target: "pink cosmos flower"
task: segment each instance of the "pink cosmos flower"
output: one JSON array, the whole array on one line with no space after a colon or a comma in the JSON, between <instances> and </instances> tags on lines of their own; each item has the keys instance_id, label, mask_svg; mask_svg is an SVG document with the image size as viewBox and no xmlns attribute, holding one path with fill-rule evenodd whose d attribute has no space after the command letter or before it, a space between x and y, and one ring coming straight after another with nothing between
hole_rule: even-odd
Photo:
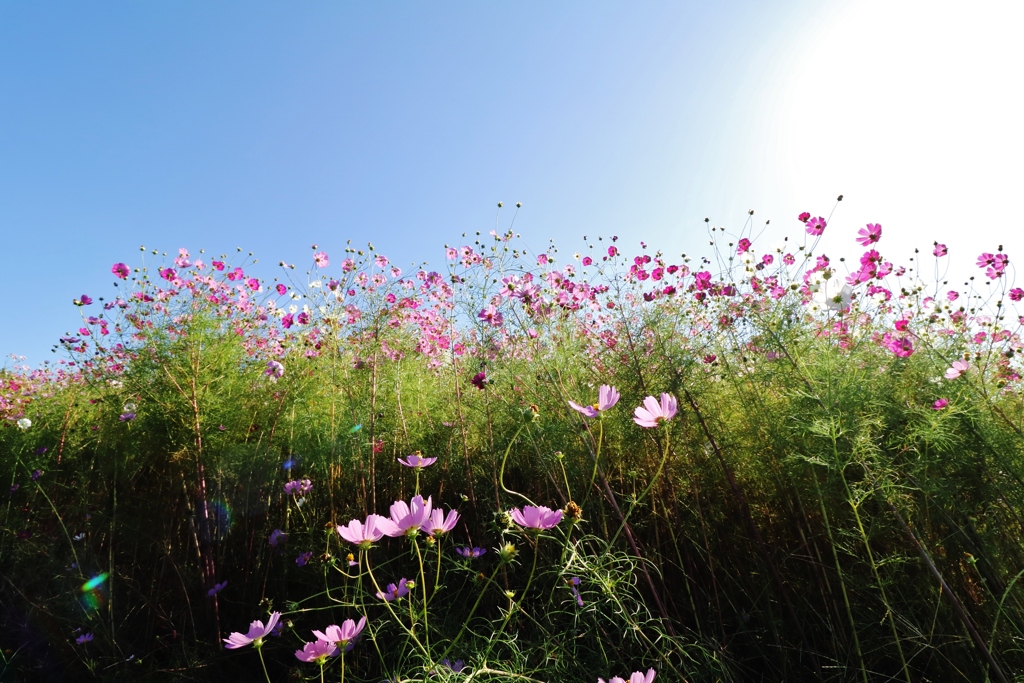
<instances>
[{"instance_id":1,"label":"pink cosmos flower","mask_svg":"<svg viewBox=\"0 0 1024 683\"><path fill-rule=\"evenodd\" d=\"M650 683L654 680L656 673L654 669L650 668L645 675L643 672L635 672L631 674L628 681L625 680L620 677L612 677L608 683ZM606 683L603 679L599 678L597 683Z\"/></svg>"},{"instance_id":2,"label":"pink cosmos flower","mask_svg":"<svg viewBox=\"0 0 1024 683\"><path fill-rule=\"evenodd\" d=\"M129 268L123 263L118 262L114 264L111 269L111 272L120 279L124 280L128 278L129 272Z\"/></svg>"},{"instance_id":3,"label":"pink cosmos flower","mask_svg":"<svg viewBox=\"0 0 1024 683\"><path fill-rule=\"evenodd\" d=\"M500 327L503 323L503 316L501 312L497 310L494 305L489 305L487 308L480 311L478 318L494 327Z\"/></svg>"},{"instance_id":4,"label":"pink cosmos flower","mask_svg":"<svg viewBox=\"0 0 1024 683\"><path fill-rule=\"evenodd\" d=\"M743 238L738 241L737 248L737 253L741 254L746 252L750 249L751 245L751 241L747 238Z\"/></svg>"},{"instance_id":5,"label":"pink cosmos flower","mask_svg":"<svg viewBox=\"0 0 1024 683\"><path fill-rule=\"evenodd\" d=\"M956 300L959 298L959 294L956 290L951 290L947 292L946 298L951 302ZM1011 299L1012 297L1012 291L1011 293Z\"/></svg>"},{"instance_id":6,"label":"pink cosmos flower","mask_svg":"<svg viewBox=\"0 0 1024 683\"><path fill-rule=\"evenodd\" d=\"M894 353L897 357L908 357L913 354L914 350L912 342L910 338L903 336L896 336L886 333L883 338L883 342L890 351Z\"/></svg>"},{"instance_id":7,"label":"pink cosmos flower","mask_svg":"<svg viewBox=\"0 0 1024 683\"><path fill-rule=\"evenodd\" d=\"M801 222L806 224L811 217L811 214L808 212L803 212L799 214L798 219Z\"/></svg>"},{"instance_id":8,"label":"pink cosmos flower","mask_svg":"<svg viewBox=\"0 0 1024 683\"><path fill-rule=\"evenodd\" d=\"M258 648L262 646L262 639L268 635L275 627L281 615L281 612L273 612L270 616L265 627L262 621L256 620L251 622L249 630L245 635L235 632L231 633L229 637L224 640L225 648L230 649L237 649L245 646L251 644Z\"/></svg>"},{"instance_id":9,"label":"pink cosmos flower","mask_svg":"<svg viewBox=\"0 0 1024 683\"><path fill-rule=\"evenodd\" d=\"M434 509L426 520L420 526L421 530L430 536L440 535L449 532L455 528L459 518L458 512L454 510L450 510L446 518L442 509Z\"/></svg>"},{"instance_id":10,"label":"pink cosmos flower","mask_svg":"<svg viewBox=\"0 0 1024 683\"><path fill-rule=\"evenodd\" d=\"M337 646L330 642L318 639L311 642L304 643L302 650L295 651L295 656L303 662L323 664L327 658L336 655L338 650Z\"/></svg>"},{"instance_id":11,"label":"pink cosmos flower","mask_svg":"<svg viewBox=\"0 0 1024 683\"><path fill-rule=\"evenodd\" d=\"M857 238L857 242L862 246L867 247L879 241L881 237L882 226L879 224L867 224L865 228L860 229L858 233L861 236Z\"/></svg>"},{"instance_id":12,"label":"pink cosmos flower","mask_svg":"<svg viewBox=\"0 0 1024 683\"><path fill-rule=\"evenodd\" d=\"M517 508L510 510L510 516L515 523L527 529L538 530L547 530L553 528L559 524L562 518L562 510L557 510L553 511L545 506L523 506L522 512Z\"/></svg>"},{"instance_id":13,"label":"pink cosmos flower","mask_svg":"<svg viewBox=\"0 0 1024 683\"><path fill-rule=\"evenodd\" d=\"M340 627L337 625L331 625L326 628L324 632L314 630L313 633L319 641L327 642L347 650L351 648L351 643L356 639L363 629L366 623L366 617L362 616L358 623L351 619L345 620Z\"/></svg>"},{"instance_id":14,"label":"pink cosmos flower","mask_svg":"<svg viewBox=\"0 0 1024 683\"><path fill-rule=\"evenodd\" d=\"M423 468L431 465L438 460L436 457L423 457L417 453L407 455L404 459L398 457L397 461L404 466L412 468Z\"/></svg>"},{"instance_id":15,"label":"pink cosmos flower","mask_svg":"<svg viewBox=\"0 0 1024 683\"><path fill-rule=\"evenodd\" d=\"M385 590L376 592L376 597L385 601L390 602L399 599L409 594L408 580L404 578L399 580L397 587L394 583L388 584Z\"/></svg>"},{"instance_id":16,"label":"pink cosmos flower","mask_svg":"<svg viewBox=\"0 0 1024 683\"><path fill-rule=\"evenodd\" d=\"M949 380L954 380L958 378L969 369L969 364L967 360L960 359L953 362L951 367L945 371L945 378Z\"/></svg>"},{"instance_id":17,"label":"pink cosmos flower","mask_svg":"<svg viewBox=\"0 0 1024 683\"><path fill-rule=\"evenodd\" d=\"M583 266L588 266L592 265L593 261L591 257L587 256L584 256L581 262Z\"/></svg>"},{"instance_id":18,"label":"pink cosmos flower","mask_svg":"<svg viewBox=\"0 0 1024 683\"><path fill-rule=\"evenodd\" d=\"M932 406L933 410L941 410L948 406L948 399L942 398L935 401Z\"/></svg>"},{"instance_id":19,"label":"pink cosmos flower","mask_svg":"<svg viewBox=\"0 0 1024 683\"><path fill-rule=\"evenodd\" d=\"M806 232L813 236L820 236L823 232L826 226L826 220L822 217L815 217L806 222Z\"/></svg>"},{"instance_id":20,"label":"pink cosmos flower","mask_svg":"<svg viewBox=\"0 0 1024 683\"><path fill-rule=\"evenodd\" d=\"M634 412L634 420L639 426L647 428L654 428L667 421L671 420L677 412L677 402L675 397L666 393L662 393L660 402L652 396L646 397L642 406L637 407Z\"/></svg>"},{"instance_id":21,"label":"pink cosmos flower","mask_svg":"<svg viewBox=\"0 0 1024 683\"><path fill-rule=\"evenodd\" d=\"M421 495L416 495L409 504L401 500L395 501L390 508L391 514L390 518L391 526L385 525L382 528L385 534L391 537L406 536L416 536L421 525L430 517L432 506L432 500L429 496L425 502Z\"/></svg>"},{"instance_id":22,"label":"pink cosmos flower","mask_svg":"<svg viewBox=\"0 0 1024 683\"><path fill-rule=\"evenodd\" d=\"M934 242L933 255L936 257L942 257L947 255L948 251L947 246L938 242Z\"/></svg>"},{"instance_id":23,"label":"pink cosmos flower","mask_svg":"<svg viewBox=\"0 0 1024 683\"><path fill-rule=\"evenodd\" d=\"M1009 291L1009 297L1011 300L1016 302L1024 299L1024 289L1017 287L1019 288L1014 288Z\"/></svg>"},{"instance_id":24,"label":"pink cosmos flower","mask_svg":"<svg viewBox=\"0 0 1024 683\"><path fill-rule=\"evenodd\" d=\"M177 278L177 273L175 269L169 267L158 270L159 274L162 278L166 280L171 281Z\"/></svg>"},{"instance_id":25,"label":"pink cosmos flower","mask_svg":"<svg viewBox=\"0 0 1024 683\"><path fill-rule=\"evenodd\" d=\"M325 252L321 251L315 253L313 258L314 258L315 265L319 268L325 268L329 266L329 260L328 256Z\"/></svg>"},{"instance_id":26,"label":"pink cosmos flower","mask_svg":"<svg viewBox=\"0 0 1024 683\"><path fill-rule=\"evenodd\" d=\"M572 401L568 402L571 407L585 416L591 418L595 417L614 406L618 402L620 395L614 387L607 385L602 385L599 389L599 398L598 403L590 406L582 406Z\"/></svg>"},{"instance_id":27,"label":"pink cosmos flower","mask_svg":"<svg viewBox=\"0 0 1024 683\"><path fill-rule=\"evenodd\" d=\"M384 536L386 531L395 529L394 523L381 515L371 514L366 517L365 523L355 519L351 520L347 526L337 525L337 531L342 538L365 550L370 548L371 544L378 541Z\"/></svg>"}]
</instances>

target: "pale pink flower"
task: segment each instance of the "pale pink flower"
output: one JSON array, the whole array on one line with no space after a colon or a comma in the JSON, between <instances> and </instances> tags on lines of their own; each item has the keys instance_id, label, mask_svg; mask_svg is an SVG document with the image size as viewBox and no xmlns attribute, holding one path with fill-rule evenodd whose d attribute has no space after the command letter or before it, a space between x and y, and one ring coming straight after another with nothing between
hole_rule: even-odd
<instances>
[{"instance_id":1,"label":"pale pink flower","mask_svg":"<svg viewBox=\"0 0 1024 683\"><path fill-rule=\"evenodd\" d=\"M951 367L945 371L945 378L949 380L954 380L958 378L969 369L969 364L967 360L960 359L953 362Z\"/></svg>"},{"instance_id":2,"label":"pale pink flower","mask_svg":"<svg viewBox=\"0 0 1024 683\"><path fill-rule=\"evenodd\" d=\"M528 529L539 530L547 530L553 528L559 524L562 518L562 510L557 510L553 511L545 506L524 506L521 512L517 507L510 511L510 515L513 521L520 526Z\"/></svg>"},{"instance_id":3,"label":"pale pink flower","mask_svg":"<svg viewBox=\"0 0 1024 683\"><path fill-rule=\"evenodd\" d=\"M300 660L304 662L323 664L327 658L336 655L338 650L337 646L330 642L318 639L311 642L304 643L302 650L295 651L295 656Z\"/></svg>"},{"instance_id":4,"label":"pale pink flower","mask_svg":"<svg viewBox=\"0 0 1024 683\"><path fill-rule=\"evenodd\" d=\"M230 649L237 649L245 646L251 644L258 648L262 646L262 639L268 635L275 627L281 615L281 612L273 612L270 616L265 627L262 621L256 620L251 622L249 630L245 635L235 632L231 633L229 637L224 640L225 648Z\"/></svg>"},{"instance_id":5,"label":"pale pink flower","mask_svg":"<svg viewBox=\"0 0 1024 683\"><path fill-rule=\"evenodd\" d=\"M358 623L351 619L345 620L341 626L335 625L331 625L326 628L324 632L314 630L313 633L319 641L327 642L338 646L344 649L350 649L350 645L360 634L366 623L366 617L362 616Z\"/></svg>"},{"instance_id":6,"label":"pale pink flower","mask_svg":"<svg viewBox=\"0 0 1024 683\"><path fill-rule=\"evenodd\" d=\"M650 683L654 680L656 673L654 669L650 668L645 675L643 672L635 672L631 674L628 681L625 680L620 677L614 677L610 679L609 683ZM598 683L605 683L603 679L599 678Z\"/></svg>"},{"instance_id":7,"label":"pale pink flower","mask_svg":"<svg viewBox=\"0 0 1024 683\"><path fill-rule=\"evenodd\" d=\"M337 525L337 531L342 538L364 549L368 549L372 543L379 541L385 534L394 535L387 531L393 531L397 529L392 521L380 515L370 514L363 523L354 518L345 526Z\"/></svg>"},{"instance_id":8,"label":"pale pink flower","mask_svg":"<svg viewBox=\"0 0 1024 683\"><path fill-rule=\"evenodd\" d=\"M438 509L434 509L426 520L420 526L421 530L430 536L440 535L449 532L454 529L459 518L458 512L454 510L450 510L445 518L444 510Z\"/></svg>"},{"instance_id":9,"label":"pale pink flower","mask_svg":"<svg viewBox=\"0 0 1024 683\"><path fill-rule=\"evenodd\" d=\"M315 264L318 268L325 268L329 266L329 258L326 252L321 251L315 253L313 257Z\"/></svg>"},{"instance_id":10,"label":"pale pink flower","mask_svg":"<svg viewBox=\"0 0 1024 683\"><path fill-rule=\"evenodd\" d=\"M675 397L666 393L662 393L660 402L652 396L646 397L642 406L637 407L634 411L634 420L639 426L647 428L658 427L661 423L671 420L677 412L677 402Z\"/></svg>"},{"instance_id":11,"label":"pale pink flower","mask_svg":"<svg viewBox=\"0 0 1024 683\"><path fill-rule=\"evenodd\" d=\"M602 385L599 389L599 394L598 403L591 406L582 406L572 401L568 402L571 407L587 417L592 418L614 406L618 402L620 395L614 387L607 385Z\"/></svg>"},{"instance_id":12,"label":"pale pink flower","mask_svg":"<svg viewBox=\"0 0 1024 683\"><path fill-rule=\"evenodd\" d=\"M415 536L418 532L420 527L431 515L432 501L429 496L425 502L421 495L416 495L409 504L400 500L393 503L390 508L392 526L384 529L385 534L392 537L405 536Z\"/></svg>"}]
</instances>

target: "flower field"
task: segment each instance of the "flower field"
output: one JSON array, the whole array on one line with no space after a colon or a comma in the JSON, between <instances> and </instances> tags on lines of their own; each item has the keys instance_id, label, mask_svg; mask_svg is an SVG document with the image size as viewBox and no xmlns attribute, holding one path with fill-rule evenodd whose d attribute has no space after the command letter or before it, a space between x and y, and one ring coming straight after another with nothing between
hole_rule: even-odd
<instances>
[{"instance_id":1,"label":"flower field","mask_svg":"<svg viewBox=\"0 0 1024 683\"><path fill-rule=\"evenodd\" d=\"M1021 289L1001 248L977 256L975 277L958 284L945 280L952 257L940 243L902 266L885 256L882 225L846 226L825 215L794 218L787 240L762 245L752 220L737 234L708 225L708 255L670 255L614 236L592 239L579 254L526 251L512 230L473 235L444 250L444 267L402 270L370 245L334 254L313 246L309 264L279 264L277 277L261 277L252 256L142 251L137 264L113 263L111 290L74 299L81 318L44 367L0 370L0 474L4 495L0 526L0 681L611 681L1009 681L1024 668L1024 403L1021 399ZM848 232L849 255L819 253L821 235Z\"/></svg>"}]
</instances>

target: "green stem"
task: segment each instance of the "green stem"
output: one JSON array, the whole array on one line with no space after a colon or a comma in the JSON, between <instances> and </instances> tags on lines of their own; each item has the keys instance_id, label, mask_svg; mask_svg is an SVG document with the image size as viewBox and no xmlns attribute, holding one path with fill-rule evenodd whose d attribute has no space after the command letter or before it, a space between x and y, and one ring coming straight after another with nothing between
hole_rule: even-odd
<instances>
[{"instance_id":1,"label":"green stem","mask_svg":"<svg viewBox=\"0 0 1024 683\"><path fill-rule=\"evenodd\" d=\"M507 460L511 450L512 446L526 425L524 424L519 427L515 434L509 442L503 457L500 469L499 478L499 482L502 489L506 493L520 497L532 506L536 506L531 500L524 495L509 489L505 486L503 478Z\"/></svg>"},{"instance_id":2,"label":"green stem","mask_svg":"<svg viewBox=\"0 0 1024 683\"><path fill-rule=\"evenodd\" d=\"M648 485L641 494L633 501L622 520L621 524L609 543L609 546L613 546L618 536L625 527L631 514L639 504L649 493L659 478L667 461L670 449L670 439L668 422L662 423L665 428L663 454L657 470Z\"/></svg>"}]
</instances>

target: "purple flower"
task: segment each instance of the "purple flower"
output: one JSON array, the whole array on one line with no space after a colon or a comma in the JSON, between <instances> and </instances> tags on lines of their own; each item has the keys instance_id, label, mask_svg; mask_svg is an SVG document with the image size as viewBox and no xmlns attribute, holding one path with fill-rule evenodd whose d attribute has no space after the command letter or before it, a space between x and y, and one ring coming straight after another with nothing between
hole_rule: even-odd
<instances>
[{"instance_id":1,"label":"purple flower","mask_svg":"<svg viewBox=\"0 0 1024 683\"><path fill-rule=\"evenodd\" d=\"M20 487L20 484L13 484L10 488L10 493L12 494L16 492Z\"/></svg>"},{"instance_id":2,"label":"purple flower","mask_svg":"<svg viewBox=\"0 0 1024 683\"><path fill-rule=\"evenodd\" d=\"M422 457L418 452L407 456L403 459L398 457L397 461L407 467L414 468L424 468L433 464L438 459L435 457Z\"/></svg>"},{"instance_id":3,"label":"purple flower","mask_svg":"<svg viewBox=\"0 0 1024 683\"><path fill-rule=\"evenodd\" d=\"M129 272L129 268L123 263L115 263L111 269L111 273L118 277L120 279L127 279Z\"/></svg>"},{"instance_id":4,"label":"purple flower","mask_svg":"<svg viewBox=\"0 0 1024 683\"><path fill-rule=\"evenodd\" d=\"M471 380L471 383L479 389L483 390L488 382L486 376L485 372L481 371L474 376Z\"/></svg>"},{"instance_id":5,"label":"purple flower","mask_svg":"<svg viewBox=\"0 0 1024 683\"><path fill-rule=\"evenodd\" d=\"M614 406L618 402L620 395L614 387L607 385L602 385L599 390L599 398L598 403L591 406L582 406L572 401L568 402L571 407L585 416L591 418L595 417Z\"/></svg>"},{"instance_id":6,"label":"purple flower","mask_svg":"<svg viewBox=\"0 0 1024 683\"><path fill-rule=\"evenodd\" d=\"M33 451L33 453L39 455L43 454L47 452L47 447L38 447Z\"/></svg>"},{"instance_id":7,"label":"purple flower","mask_svg":"<svg viewBox=\"0 0 1024 683\"><path fill-rule=\"evenodd\" d=\"M32 480L37 480L41 477L43 473L41 470L37 469L32 472L31 477Z\"/></svg>"},{"instance_id":8,"label":"purple flower","mask_svg":"<svg viewBox=\"0 0 1024 683\"><path fill-rule=\"evenodd\" d=\"M311 663L315 662L322 665L327 658L337 654L337 646L330 642L318 639L311 642L304 643L302 650L295 651L295 656L302 661Z\"/></svg>"},{"instance_id":9,"label":"purple flower","mask_svg":"<svg viewBox=\"0 0 1024 683\"><path fill-rule=\"evenodd\" d=\"M394 523L390 520L377 514L370 514L363 523L353 518L346 526L337 525L337 531L342 538L364 549L368 549L372 543L377 542L385 535L385 531L394 528Z\"/></svg>"},{"instance_id":10,"label":"purple flower","mask_svg":"<svg viewBox=\"0 0 1024 683\"><path fill-rule=\"evenodd\" d=\"M302 567L307 565L312 556L312 551L306 551L297 556L295 561L298 567Z\"/></svg>"},{"instance_id":11,"label":"purple flower","mask_svg":"<svg viewBox=\"0 0 1024 683\"><path fill-rule=\"evenodd\" d=\"M221 591L226 587L228 582L225 581L220 583L215 583L214 587L208 591L208 596L213 597Z\"/></svg>"},{"instance_id":12,"label":"purple flower","mask_svg":"<svg viewBox=\"0 0 1024 683\"><path fill-rule=\"evenodd\" d=\"M279 612L273 612L270 616L265 627L262 621L256 620L251 622L249 630L245 635L234 631L224 642L227 649L237 649L245 646L251 644L258 648L262 646L262 639L273 631L281 615Z\"/></svg>"},{"instance_id":13,"label":"purple flower","mask_svg":"<svg viewBox=\"0 0 1024 683\"><path fill-rule=\"evenodd\" d=\"M287 540L287 533L286 533L279 529L275 529L271 534L268 540L269 544L273 547L276 547Z\"/></svg>"},{"instance_id":14,"label":"purple flower","mask_svg":"<svg viewBox=\"0 0 1024 683\"><path fill-rule=\"evenodd\" d=\"M282 377L285 371L284 365L279 362L274 360L269 360L267 363L267 368L264 372L265 375L275 380Z\"/></svg>"},{"instance_id":15,"label":"purple flower","mask_svg":"<svg viewBox=\"0 0 1024 683\"><path fill-rule=\"evenodd\" d=\"M941 410L948 406L948 399L942 398L935 401L931 407L935 410Z\"/></svg>"},{"instance_id":16,"label":"purple flower","mask_svg":"<svg viewBox=\"0 0 1024 683\"><path fill-rule=\"evenodd\" d=\"M392 583L387 586L384 592L376 592L376 597L389 602L399 599L409 594L408 579L402 578L397 585Z\"/></svg>"},{"instance_id":17,"label":"purple flower","mask_svg":"<svg viewBox=\"0 0 1024 683\"><path fill-rule=\"evenodd\" d=\"M90 305L93 303L93 299L84 293L80 298L81 305Z\"/></svg>"},{"instance_id":18,"label":"purple flower","mask_svg":"<svg viewBox=\"0 0 1024 683\"><path fill-rule=\"evenodd\" d=\"M459 517L458 511L450 510L446 519L443 510L439 509L434 509L429 517L421 524L420 528L430 536L440 535L448 532L454 529Z\"/></svg>"},{"instance_id":19,"label":"purple flower","mask_svg":"<svg viewBox=\"0 0 1024 683\"><path fill-rule=\"evenodd\" d=\"M562 518L562 510L553 511L545 506L524 506L521 512L517 507L510 511L510 515L513 521L520 526L527 529L538 530L547 530L553 528L558 525Z\"/></svg>"},{"instance_id":20,"label":"purple flower","mask_svg":"<svg viewBox=\"0 0 1024 683\"><path fill-rule=\"evenodd\" d=\"M635 672L631 674L628 681L616 676L610 679L609 683L650 683L654 680L656 673L654 669L650 668L645 675L643 672ZM599 678L597 683L605 683L603 679Z\"/></svg>"},{"instance_id":21,"label":"purple flower","mask_svg":"<svg viewBox=\"0 0 1024 683\"><path fill-rule=\"evenodd\" d=\"M137 414L133 412L122 413L119 417L119 420L123 422L128 422L134 420Z\"/></svg>"},{"instance_id":22,"label":"purple flower","mask_svg":"<svg viewBox=\"0 0 1024 683\"><path fill-rule=\"evenodd\" d=\"M474 559L481 556L487 552L485 548L475 547L471 548L467 547L459 547L455 549L457 553L467 559Z\"/></svg>"},{"instance_id":23,"label":"purple flower","mask_svg":"<svg viewBox=\"0 0 1024 683\"><path fill-rule=\"evenodd\" d=\"M677 411L677 403L675 397L666 393L662 393L660 403L652 396L646 397L642 406L638 407L634 411L634 420L639 426L647 428L657 427L662 423L671 420Z\"/></svg>"},{"instance_id":24,"label":"purple flower","mask_svg":"<svg viewBox=\"0 0 1024 683\"><path fill-rule=\"evenodd\" d=\"M336 645L346 650L351 649L351 644L358 636L363 629L366 623L366 617L362 616L358 623L351 619L345 620L340 627L337 625L331 625L326 628L325 632L313 631L318 640L328 642Z\"/></svg>"},{"instance_id":25,"label":"purple flower","mask_svg":"<svg viewBox=\"0 0 1024 683\"><path fill-rule=\"evenodd\" d=\"M306 495L310 493L312 489L312 482L307 478L305 478L300 481L290 481L285 484L284 487L285 494L290 495L300 494L301 495Z\"/></svg>"},{"instance_id":26,"label":"purple flower","mask_svg":"<svg viewBox=\"0 0 1024 683\"><path fill-rule=\"evenodd\" d=\"M391 515L389 520L391 524L382 526L383 533L392 537L404 536L416 536L421 525L431 516L432 501L429 496L425 502L421 495L417 495L408 504L404 501L395 501L390 508ZM382 524L379 520L378 525Z\"/></svg>"},{"instance_id":27,"label":"purple flower","mask_svg":"<svg viewBox=\"0 0 1024 683\"><path fill-rule=\"evenodd\" d=\"M578 589L581 581L579 577L574 577L569 580L569 584L572 590L573 595L579 607L583 607L584 603Z\"/></svg>"},{"instance_id":28,"label":"purple flower","mask_svg":"<svg viewBox=\"0 0 1024 683\"><path fill-rule=\"evenodd\" d=\"M76 638L76 643L80 645L90 642L94 639L94 635L90 632L83 634Z\"/></svg>"},{"instance_id":29,"label":"purple flower","mask_svg":"<svg viewBox=\"0 0 1024 683\"><path fill-rule=\"evenodd\" d=\"M457 660L453 663L447 658L441 659L440 665L449 669L454 673L458 673L462 672L465 667L465 663L461 660Z\"/></svg>"}]
</instances>

